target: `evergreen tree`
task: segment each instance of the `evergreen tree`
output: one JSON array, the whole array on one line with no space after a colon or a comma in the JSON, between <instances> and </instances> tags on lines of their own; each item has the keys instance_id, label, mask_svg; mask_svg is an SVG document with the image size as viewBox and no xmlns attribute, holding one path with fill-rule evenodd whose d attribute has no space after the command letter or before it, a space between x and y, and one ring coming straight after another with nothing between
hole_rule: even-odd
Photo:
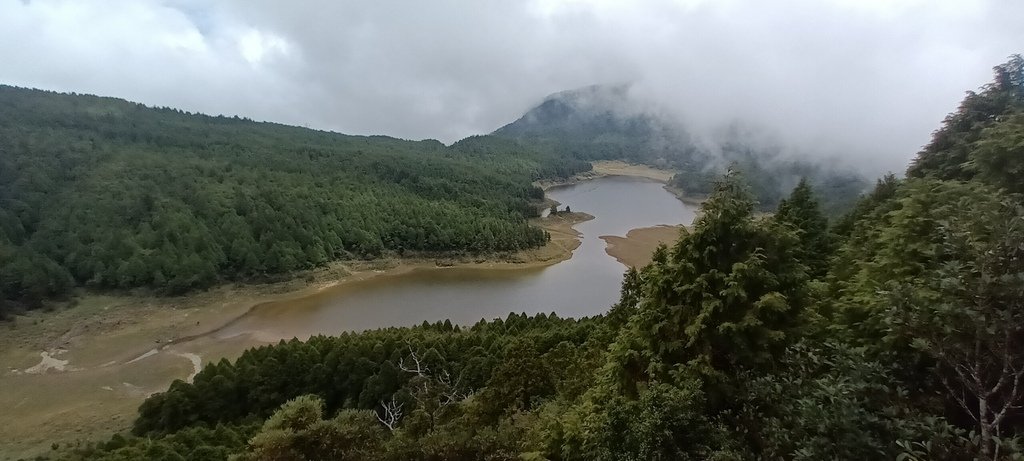
<instances>
[{"instance_id":1,"label":"evergreen tree","mask_svg":"<svg viewBox=\"0 0 1024 461\"><path fill-rule=\"evenodd\" d=\"M969 166L974 145L982 136L983 130L992 126L1003 117L1017 111L1024 110L1024 57L1014 54L1007 62L994 68L995 77L993 82L983 87L980 92L969 91L957 111L947 116L941 128L934 133L931 142L920 152L906 172L909 177L929 177L952 180L967 180L973 177L974 173Z\"/></svg>"},{"instance_id":2,"label":"evergreen tree","mask_svg":"<svg viewBox=\"0 0 1024 461\"><path fill-rule=\"evenodd\" d=\"M753 199L736 173L719 182L694 225L673 246L657 248L648 267L627 271L619 302L608 314L578 320L517 313L464 328L443 322L295 340L249 349L236 360L207 365L189 384L179 381L144 401L131 435L54 450L50 458L71 461L123 461L131 459L267 459L494 460L785 459L1016 460L1024 455L1024 201L1019 193L1019 115L997 111L1004 99L1018 97L1024 77L1013 62L1002 67L989 94L968 96L965 113L953 115L903 181L889 175L832 229L839 247L834 256L823 248L825 222L805 181L770 218L755 217ZM136 232L102 232L108 228L64 210L88 238L53 231L26 207L17 208L18 225L0 222L0 256L14 261L0 266L0 291L24 299L48 295L61 277L93 280L100 286L167 277L168 283L201 284L211 271L240 262L210 228L252 238L263 266L268 252L306 266L339 242L337 254L359 254L357 243L384 252L419 240L447 248L514 246L545 239L521 222L426 200L415 203L441 214L412 214L410 220L380 221L354 207L321 222L311 216L335 213L333 205L317 209L315 195L298 198L271 186L249 204L243 194L225 195L230 211L245 220L197 226L187 224L216 205L189 202L187 213L161 199L105 202L110 216L156 216ZM457 182L434 183L421 171L381 162L365 170L397 184L411 183L429 197L452 194ZM486 139L468 139L458 147L473 156L489 156L502 146ZM402 202L373 199L374 210L406 216ZM45 259L66 251L89 252L77 261ZM293 202L295 214L277 215L274 208ZM192 163L193 174L218 168ZM302 155L333 157L328 148ZM9 174L0 169L0 185L10 185ZM808 270L826 283L809 283ZM30 174L19 185L43 179ZM160 258L134 257L149 250ZM429 153L446 148L428 142ZM125 137L156 136L131 131Z\"/></svg>"},{"instance_id":3,"label":"evergreen tree","mask_svg":"<svg viewBox=\"0 0 1024 461\"><path fill-rule=\"evenodd\" d=\"M147 287L161 293L183 293L227 281L305 270L338 259L402 256L410 251L431 253L504 252L536 247L547 242L543 231L529 225L526 219L535 215L544 192L530 182L561 172L575 172L590 168L588 163L489 136L472 137L447 148L435 142L413 142L384 137L358 137L223 117L212 117L144 106L114 99L0 86L0 258L0 283L5 303L33 307L66 294L76 285L102 289Z\"/></svg>"},{"instance_id":4,"label":"evergreen tree","mask_svg":"<svg viewBox=\"0 0 1024 461\"><path fill-rule=\"evenodd\" d=\"M821 277L827 272L829 259L833 251L828 226L828 219L821 213L818 203L806 178L802 178L789 197L781 201L775 215L775 219L796 229L800 240L800 245L796 257L808 267L809 273L812 277Z\"/></svg>"},{"instance_id":5,"label":"evergreen tree","mask_svg":"<svg viewBox=\"0 0 1024 461\"><path fill-rule=\"evenodd\" d=\"M793 231L772 221L753 218L753 201L738 175L731 174L720 182L691 231L685 231L662 264L655 263L646 278L642 300L628 330L635 338L624 338L641 348L641 356L650 354L650 363L629 363L626 368L661 377L677 364L696 360L709 367L709 372L725 372L740 367L755 367L767 362L791 340L792 331L799 326L802 311L806 306L806 268L795 258L798 242Z\"/></svg>"},{"instance_id":6,"label":"evergreen tree","mask_svg":"<svg viewBox=\"0 0 1024 461\"><path fill-rule=\"evenodd\" d=\"M1024 291L1024 218L1019 203L986 186L975 183L911 179L900 189L892 210L870 216L863 224L874 238L866 245L849 244L845 251L853 255L855 271L839 281L843 307L841 320L876 356L893 362L899 376L910 385L943 393L975 422L981 454L987 459L995 450L995 440L1005 428L1005 421L1024 401Z\"/></svg>"},{"instance_id":7,"label":"evergreen tree","mask_svg":"<svg viewBox=\"0 0 1024 461\"><path fill-rule=\"evenodd\" d=\"M970 154L970 159L965 166L968 170L977 174L980 180L1013 193L1024 193L1024 164L1024 103L1020 112L1002 118L992 126L983 130L979 139L973 145L973 150Z\"/></svg>"},{"instance_id":8,"label":"evergreen tree","mask_svg":"<svg viewBox=\"0 0 1024 461\"><path fill-rule=\"evenodd\" d=\"M377 452L384 436L384 432L370 411L344 411L331 420L323 420L323 401L313 396L301 396L286 403L266 421L262 428L250 441L245 453L231 459L239 461L359 461L373 458L373 453Z\"/></svg>"},{"instance_id":9,"label":"evergreen tree","mask_svg":"<svg viewBox=\"0 0 1024 461\"><path fill-rule=\"evenodd\" d=\"M715 430L717 418L738 405L737 398L744 384L736 378L742 370L763 370L799 337L803 311L807 307L806 268L795 258L799 243L795 231L770 219L755 219L753 200L738 174L732 173L719 182L691 231L685 231L672 249L643 271L643 287L635 313L612 344L600 385L588 394L589 407L583 445L592 447L573 454L572 459L705 459L731 453L730 443ZM613 433L632 430L631 424L665 424L665 417L674 421L665 438L630 440L628 432L618 439L611 438ZM648 412L648 402L682 398L675 415ZM710 435L697 445L684 437L691 432Z\"/></svg>"}]
</instances>

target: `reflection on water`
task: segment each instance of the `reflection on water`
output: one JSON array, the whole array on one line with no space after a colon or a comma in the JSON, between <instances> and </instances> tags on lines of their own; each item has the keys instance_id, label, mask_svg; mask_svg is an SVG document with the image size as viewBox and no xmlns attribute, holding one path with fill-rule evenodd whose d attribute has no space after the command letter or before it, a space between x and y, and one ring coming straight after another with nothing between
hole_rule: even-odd
<instances>
[{"instance_id":1,"label":"reflection on water","mask_svg":"<svg viewBox=\"0 0 1024 461\"><path fill-rule=\"evenodd\" d=\"M449 268L418 269L404 274L377 277L364 281L345 284L301 299L265 305L219 333L223 337L253 332L266 339L305 337L316 334L329 334L391 326L406 326L448 319L457 324L472 324L479 320L505 316L511 312L534 314L554 312L563 317L581 317L605 312L618 298L619 287L625 267L606 254L602 235L625 235L630 229L665 224L689 224L694 219L694 210L680 202L656 182L630 177L606 177L548 190L548 196L573 209L591 214L596 218L575 226L583 235L582 243L570 260L545 268L513 269Z\"/></svg>"}]
</instances>

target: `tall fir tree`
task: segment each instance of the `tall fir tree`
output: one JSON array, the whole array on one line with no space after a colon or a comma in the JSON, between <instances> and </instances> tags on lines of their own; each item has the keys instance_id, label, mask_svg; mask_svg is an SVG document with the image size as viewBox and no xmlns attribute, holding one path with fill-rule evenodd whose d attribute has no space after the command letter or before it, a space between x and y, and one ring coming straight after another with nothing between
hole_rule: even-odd
<instances>
[{"instance_id":1,"label":"tall fir tree","mask_svg":"<svg viewBox=\"0 0 1024 461\"><path fill-rule=\"evenodd\" d=\"M806 178L802 178L789 197L781 202L775 215L775 219L782 223L793 227L797 232L800 242L796 257L808 267L809 275L813 277L821 277L827 272L829 259L833 251L832 239L829 233L828 221L821 211L817 200L811 187Z\"/></svg>"}]
</instances>

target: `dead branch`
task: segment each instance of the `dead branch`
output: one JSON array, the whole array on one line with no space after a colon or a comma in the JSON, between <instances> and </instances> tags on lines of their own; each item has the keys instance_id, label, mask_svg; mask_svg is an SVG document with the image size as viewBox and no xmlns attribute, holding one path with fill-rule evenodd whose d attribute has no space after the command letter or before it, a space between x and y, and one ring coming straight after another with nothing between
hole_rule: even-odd
<instances>
[{"instance_id":1,"label":"dead branch","mask_svg":"<svg viewBox=\"0 0 1024 461\"><path fill-rule=\"evenodd\" d=\"M394 431L398 423L402 416L402 408L404 404L397 403L393 395L390 402L381 402L381 406L383 411L383 417L380 413L376 413L377 419L391 431Z\"/></svg>"}]
</instances>

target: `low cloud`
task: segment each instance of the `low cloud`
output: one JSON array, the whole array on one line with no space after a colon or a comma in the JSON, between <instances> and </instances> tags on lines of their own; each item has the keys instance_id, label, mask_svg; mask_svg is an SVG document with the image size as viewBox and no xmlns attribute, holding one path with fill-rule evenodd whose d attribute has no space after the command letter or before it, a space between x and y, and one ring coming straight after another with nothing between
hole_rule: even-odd
<instances>
[{"instance_id":1,"label":"low cloud","mask_svg":"<svg viewBox=\"0 0 1024 461\"><path fill-rule=\"evenodd\" d=\"M490 131L518 117L549 93L599 83L632 82L634 95L701 132L738 120L777 136L780 142L808 155L840 156L871 171L901 170L966 91L990 81L990 68L1024 46L1024 2L990 0L674 1L637 2L596 1L468 2L403 2L138 0L128 1L0 0L0 83L115 96L147 103L215 114L229 114L357 134L384 134L411 139L436 138L446 142Z\"/></svg>"}]
</instances>

